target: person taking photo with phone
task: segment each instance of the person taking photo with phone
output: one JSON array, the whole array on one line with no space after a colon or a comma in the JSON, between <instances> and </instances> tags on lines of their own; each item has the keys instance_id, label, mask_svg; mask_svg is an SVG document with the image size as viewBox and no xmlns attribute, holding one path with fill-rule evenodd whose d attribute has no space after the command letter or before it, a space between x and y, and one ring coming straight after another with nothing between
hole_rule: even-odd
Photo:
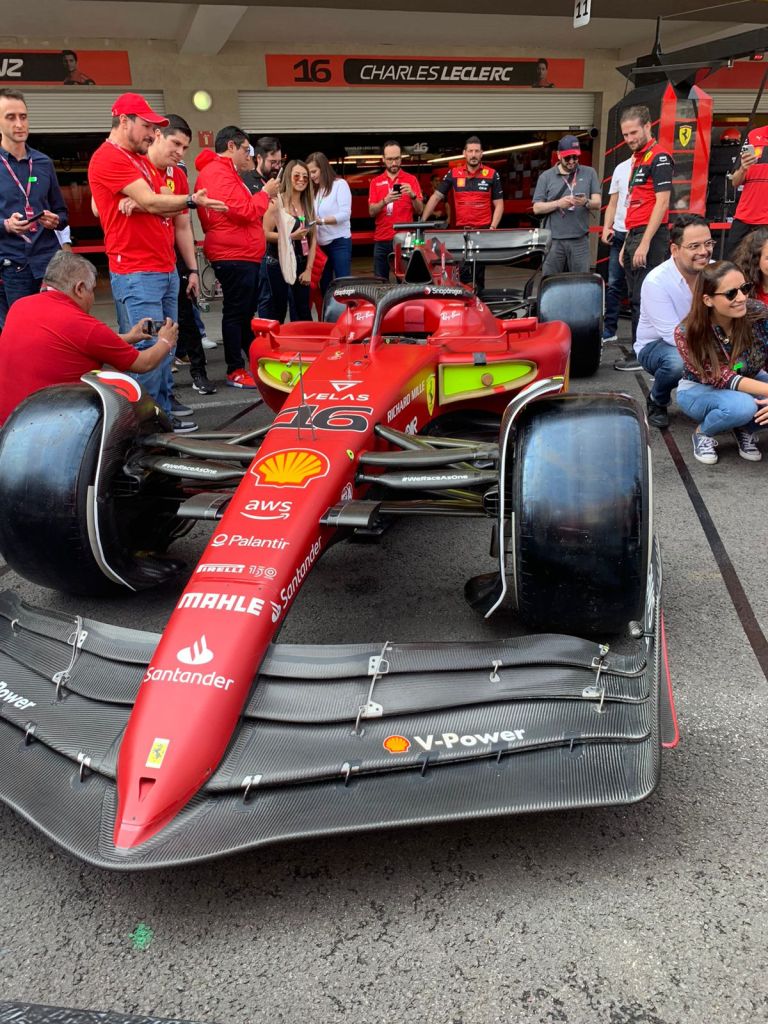
<instances>
[{"instance_id":1,"label":"person taking photo with phone","mask_svg":"<svg viewBox=\"0 0 768 1024\"><path fill-rule=\"evenodd\" d=\"M729 176L734 189L742 190L728 234L728 257L732 259L743 238L758 227L768 226L768 125L750 131L740 154L739 167Z\"/></svg>"},{"instance_id":2,"label":"person taking photo with phone","mask_svg":"<svg viewBox=\"0 0 768 1024\"><path fill-rule=\"evenodd\" d=\"M394 248L395 224L413 222L419 218L424 208L421 188L417 179L409 173L402 170L402 151L399 143L393 139L384 143L383 152L384 172L372 179L369 188L369 214L375 221L374 238L373 271L376 276L389 281L390 267L390 256Z\"/></svg>"},{"instance_id":3,"label":"person taking photo with phone","mask_svg":"<svg viewBox=\"0 0 768 1024\"><path fill-rule=\"evenodd\" d=\"M20 298L10 309L0 340L0 426L26 397L47 386L78 381L83 374L99 369L106 364L119 371L141 374L153 372L172 354L178 335L177 325L168 318L159 326L155 340L151 340L156 326L144 319L122 334L117 334L91 314L97 275L95 267L87 260L73 252L59 251L50 261L44 275L40 293ZM149 345L138 352L135 346L142 341Z\"/></svg>"},{"instance_id":4,"label":"person taking photo with phone","mask_svg":"<svg viewBox=\"0 0 768 1024\"><path fill-rule=\"evenodd\" d=\"M310 287L317 242L317 235L314 218L314 193L307 164L300 160L293 160L286 166L277 200L270 205L263 222L266 241L265 263L268 287L267 317L284 323L288 309L290 292L293 298L292 317L299 321L311 320Z\"/></svg>"}]
</instances>

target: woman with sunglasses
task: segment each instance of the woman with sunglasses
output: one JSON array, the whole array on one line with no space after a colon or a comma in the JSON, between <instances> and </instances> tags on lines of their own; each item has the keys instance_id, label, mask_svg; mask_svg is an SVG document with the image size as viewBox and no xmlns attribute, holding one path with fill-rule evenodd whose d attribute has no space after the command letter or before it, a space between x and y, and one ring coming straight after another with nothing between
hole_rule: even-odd
<instances>
[{"instance_id":1,"label":"woman with sunglasses","mask_svg":"<svg viewBox=\"0 0 768 1024\"><path fill-rule=\"evenodd\" d=\"M289 303L289 292L292 299L291 318L298 321L311 320L310 293L311 274L316 252L316 233L314 227L314 197L307 166L302 160L293 160L286 166L277 199L271 204L263 218L263 226L267 242L265 258L268 290L268 303L269 315L281 323L286 319ZM288 283L281 269L278 248L278 218L284 216L291 220L290 235L296 262L295 281Z\"/></svg>"},{"instance_id":2,"label":"woman with sunglasses","mask_svg":"<svg viewBox=\"0 0 768 1024\"><path fill-rule=\"evenodd\" d=\"M759 301L768 304L768 228L762 227L749 234L742 242L734 255L734 261L743 272L746 280L754 286L753 297Z\"/></svg>"},{"instance_id":3,"label":"woman with sunglasses","mask_svg":"<svg viewBox=\"0 0 768 1024\"><path fill-rule=\"evenodd\" d=\"M740 456L749 461L759 461L762 457L755 438L755 429L768 423L768 374L764 369L768 355L768 307L747 298L752 288L736 265L727 260L710 264L700 272L694 288L690 313L675 331L675 341L684 363L684 373L677 390L677 403L684 413L699 423L693 436L693 456L705 465L718 462L716 435L733 430Z\"/></svg>"},{"instance_id":4,"label":"woman with sunglasses","mask_svg":"<svg viewBox=\"0 0 768 1024\"><path fill-rule=\"evenodd\" d=\"M345 180L335 174L326 156L321 152L312 152L306 161L315 193L316 216L318 243L327 258L320 280L320 289L323 296L333 279L349 276L351 272L352 240L351 235L351 215L352 199L350 187Z\"/></svg>"}]
</instances>

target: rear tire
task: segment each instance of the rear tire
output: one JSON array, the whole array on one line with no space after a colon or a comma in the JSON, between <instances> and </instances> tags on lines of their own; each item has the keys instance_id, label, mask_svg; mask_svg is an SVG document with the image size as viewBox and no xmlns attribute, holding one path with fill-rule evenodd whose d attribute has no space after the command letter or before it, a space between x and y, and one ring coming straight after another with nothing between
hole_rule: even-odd
<instances>
[{"instance_id":1,"label":"rear tire","mask_svg":"<svg viewBox=\"0 0 768 1024\"><path fill-rule=\"evenodd\" d=\"M547 276L541 283L538 300L537 315L540 322L564 321L571 329L571 347L570 370L572 376L577 377L591 376L597 372L601 361L603 324L604 280L597 274L573 274Z\"/></svg>"},{"instance_id":2,"label":"rear tire","mask_svg":"<svg viewBox=\"0 0 768 1024\"><path fill-rule=\"evenodd\" d=\"M94 483L101 446L103 411L98 393L84 383L47 388L32 395L15 410L0 433L0 553L15 572L38 585L77 595L104 596L124 592L124 587L105 574L95 556L89 526L89 490ZM127 479L119 468L107 482L108 492L99 514L99 542L109 565L130 576L130 585L136 589L154 585L166 576L172 563L161 564L154 554L167 546L175 523L175 484L157 476L145 486ZM134 438L124 438L125 451Z\"/></svg>"},{"instance_id":3,"label":"rear tire","mask_svg":"<svg viewBox=\"0 0 768 1024\"><path fill-rule=\"evenodd\" d=\"M642 618L650 543L650 471L647 428L640 408L627 396L598 394L590 396L564 396L532 402L517 426L511 484L514 515L514 573L519 613L528 625L538 629L579 634L620 633L630 620Z\"/></svg>"}]
</instances>

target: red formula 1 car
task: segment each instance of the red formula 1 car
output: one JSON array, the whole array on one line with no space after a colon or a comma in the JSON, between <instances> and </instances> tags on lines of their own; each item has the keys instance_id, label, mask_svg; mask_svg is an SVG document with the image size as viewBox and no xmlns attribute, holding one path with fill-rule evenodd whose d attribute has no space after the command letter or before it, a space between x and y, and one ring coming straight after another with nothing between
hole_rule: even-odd
<instances>
[{"instance_id":1,"label":"red formula 1 car","mask_svg":"<svg viewBox=\"0 0 768 1024\"><path fill-rule=\"evenodd\" d=\"M148 588L180 568L164 551L194 521L210 520L212 535L161 636L35 610L8 591L0 597L0 797L71 852L96 865L134 870L201 860L288 838L460 818L637 801L651 794L659 778L661 745L674 741L673 709L663 662L660 559L651 531L649 446L644 417L632 400L615 394L568 395L570 332L566 322L495 318L470 289L431 280L393 285L351 281L334 289L344 311L335 322L286 325L255 320L251 365L275 414L271 426L235 434L176 436L132 378L116 373L90 374L80 383L38 391L17 409L0 435L0 551L16 572L39 584L76 593ZM519 616L541 634L495 642L297 646L272 641L305 579L330 543L360 531L373 536L395 518L414 515L486 517L492 525L499 570L468 581L465 596L481 615ZM547 286L576 311L595 303L594 282L564 276ZM632 651L616 655L604 642L629 626Z\"/></svg>"}]
</instances>

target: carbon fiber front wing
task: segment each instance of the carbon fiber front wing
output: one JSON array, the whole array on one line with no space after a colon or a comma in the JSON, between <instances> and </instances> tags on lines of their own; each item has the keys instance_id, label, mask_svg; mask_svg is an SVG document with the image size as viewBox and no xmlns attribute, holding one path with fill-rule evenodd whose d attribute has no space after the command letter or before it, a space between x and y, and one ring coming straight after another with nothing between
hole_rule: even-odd
<instances>
[{"instance_id":1,"label":"carbon fiber front wing","mask_svg":"<svg viewBox=\"0 0 768 1024\"><path fill-rule=\"evenodd\" d=\"M660 638L660 561L654 551L643 636L632 655L618 655L594 643L555 633L496 642L322 646L273 645L265 658L240 725L216 774L169 826L141 846L124 852L113 846L118 748L139 685L159 636L29 608L10 592L0 593L0 798L73 854L93 864L114 869L143 869L203 860L286 839L467 818L636 802L650 795L659 780L661 746L674 743L674 715Z\"/></svg>"}]
</instances>

